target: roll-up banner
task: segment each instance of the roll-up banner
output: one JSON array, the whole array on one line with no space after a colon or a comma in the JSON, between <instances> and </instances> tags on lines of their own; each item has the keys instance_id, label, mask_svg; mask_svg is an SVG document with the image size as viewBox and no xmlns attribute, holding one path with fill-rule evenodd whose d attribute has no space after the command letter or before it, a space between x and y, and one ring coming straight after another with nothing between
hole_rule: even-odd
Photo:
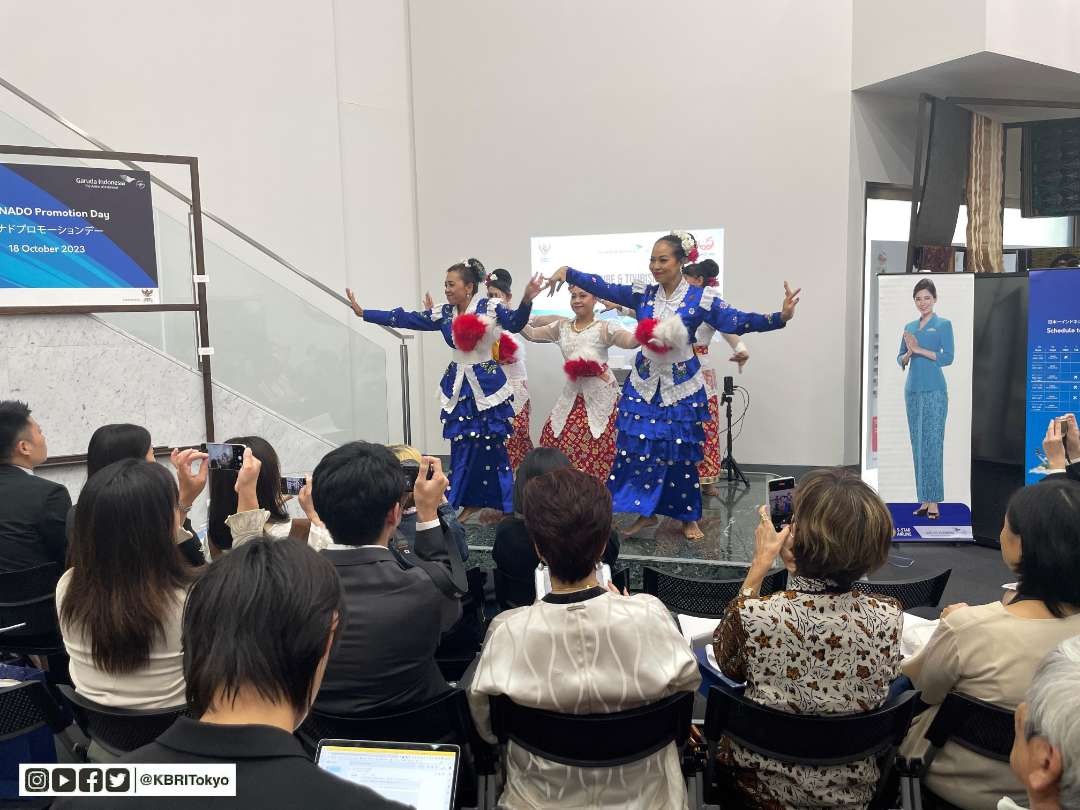
<instances>
[{"instance_id":1,"label":"roll-up banner","mask_svg":"<svg viewBox=\"0 0 1080 810\"><path fill-rule=\"evenodd\" d=\"M150 175L144 171L49 165L0 163L0 306L133 305L159 303L158 279Z\"/></svg>"}]
</instances>

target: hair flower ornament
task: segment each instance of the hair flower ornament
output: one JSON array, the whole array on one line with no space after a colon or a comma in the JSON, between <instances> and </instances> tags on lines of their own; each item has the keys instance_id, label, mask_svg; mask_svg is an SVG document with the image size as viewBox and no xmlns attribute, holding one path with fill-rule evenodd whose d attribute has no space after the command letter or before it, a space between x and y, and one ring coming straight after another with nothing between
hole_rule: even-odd
<instances>
[{"instance_id":1,"label":"hair flower ornament","mask_svg":"<svg viewBox=\"0 0 1080 810\"><path fill-rule=\"evenodd\" d=\"M684 231L672 230L671 234L677 237L680 241L684 253L690 262L696 262L699 256L696 240L694 236L688 232Z\"/></svg>"}]
</instances>

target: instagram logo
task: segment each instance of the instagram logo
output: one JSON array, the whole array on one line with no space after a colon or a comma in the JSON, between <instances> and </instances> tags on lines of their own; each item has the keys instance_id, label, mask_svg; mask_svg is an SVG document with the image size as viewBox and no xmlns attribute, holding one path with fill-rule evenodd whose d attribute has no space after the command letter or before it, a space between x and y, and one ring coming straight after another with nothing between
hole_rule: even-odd
<instances>
[{"instance_id":1,"label":"instagram logo","mask_svg":"<svg viewBox=\"0 0 1080 810\"><path fill-rule=\"evenodd\" d=\"M25 773L25 788L26 792L42 792L48 790L49 782L49 772L45 769L36 768L32 769L27 769Z\"/></svg>"}]
</instances>

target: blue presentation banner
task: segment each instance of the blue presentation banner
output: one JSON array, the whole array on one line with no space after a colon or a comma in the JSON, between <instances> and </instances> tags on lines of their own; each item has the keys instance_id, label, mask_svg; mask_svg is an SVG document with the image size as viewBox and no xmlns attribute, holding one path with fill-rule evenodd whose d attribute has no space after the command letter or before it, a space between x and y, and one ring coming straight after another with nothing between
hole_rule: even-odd
<instances>
[{"instance_id":1,"label":"blue presentation banner","mask_svg":"<svg viewBox=\"0 0 1080 810\"><path fill-rule=\"evenodd\" d=\"M0 164L0 306L159 303L154 223L149 172L35 164Z\"/></svg>"},{"instance_id":2,"label":"blue presentation banner","mask_svg":"<svg viewBox=\"0 0 1080 810\"><path fill-rule=\"evenodd\" d=\"M1026 426L1026 484L1040 481L1049 471L1042 443L1051 419L1067 413L1080 413L1080 269L1033 270L1029 273L1028 366Z\"/></svg>"}]
</instances>

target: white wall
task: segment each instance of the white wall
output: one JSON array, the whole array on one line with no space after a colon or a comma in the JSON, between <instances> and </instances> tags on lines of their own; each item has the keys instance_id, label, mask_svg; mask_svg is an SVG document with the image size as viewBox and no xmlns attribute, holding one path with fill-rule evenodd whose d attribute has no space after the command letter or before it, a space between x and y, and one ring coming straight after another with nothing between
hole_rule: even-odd
<instances>
[{"instance_id":1,"label":"white wall","mask_svg":"<svg viewBox=\"0 0 1080 810\"><path fill-rule=\"evenodd\" d=\"M545 3L414 0L411 5L421 267L423 282L436 286L446 266L466 254L477 254L490 266L504 264L523 280L528 268L529 235L635 231L704 223L725 227L726 297L739 308L773 312L781 303L784 278L806 287L798 318L784 332L748 337L753 358L740 381L752 391L753 407L737 446L737 458L754 463L826 464L843 462L845 410L840 404L847 352L858 358L857 323L852 347L843 313L847 295L851 45L851 3L808 4L796 1L744 4L681 0L662 8L643 0L608 5L559 0ZM537 428L554 393L533 383ZM541 350L531 351L530 374L536 381ZM430 386L438 379L434 361L425 371Z\"/></svg>"},{"instance_id":2,"label":"white wall","mask_svg":"<svg viewBox=\"0 0 1080 810\"><path fill-rule=\"evenodd\" d=\"M405 0L317 0L304 4L242 0L197 0L183 5L104 0L91 6L74 0L44 4L16 4L4 9L5 30L29 33L7 37L0 74L114 148L199 156L203 205L257 239L333 289L355 286L372 306L412 303L418 296L408 82L408 42ZM352 322L350 312L208 223L207 240L214 240L339 320ZM375 327L359 326L361 334L386 350L390 376L388 419L393 440L400 431L397 343ZM3 107L42 128L44 118L6 99ZM186 175L164 167L155 170L186 190ZM85 147L76 137L62 134L57 145ZM419 358L414 354L414 389L419 383Z\"/></svg>"},{"instance_id":3,"label":"white wall","mask_svg":"<svg viewBox=\"0 0 1080 810\"><path fill-rule=\"evenodd\" d=\"M1080 29L1080 5L1073 0L986 0L986 50L1074 72L1080 72L1080 54L1076 46L1077 33Z\"/></svg>"}]
</instances>

